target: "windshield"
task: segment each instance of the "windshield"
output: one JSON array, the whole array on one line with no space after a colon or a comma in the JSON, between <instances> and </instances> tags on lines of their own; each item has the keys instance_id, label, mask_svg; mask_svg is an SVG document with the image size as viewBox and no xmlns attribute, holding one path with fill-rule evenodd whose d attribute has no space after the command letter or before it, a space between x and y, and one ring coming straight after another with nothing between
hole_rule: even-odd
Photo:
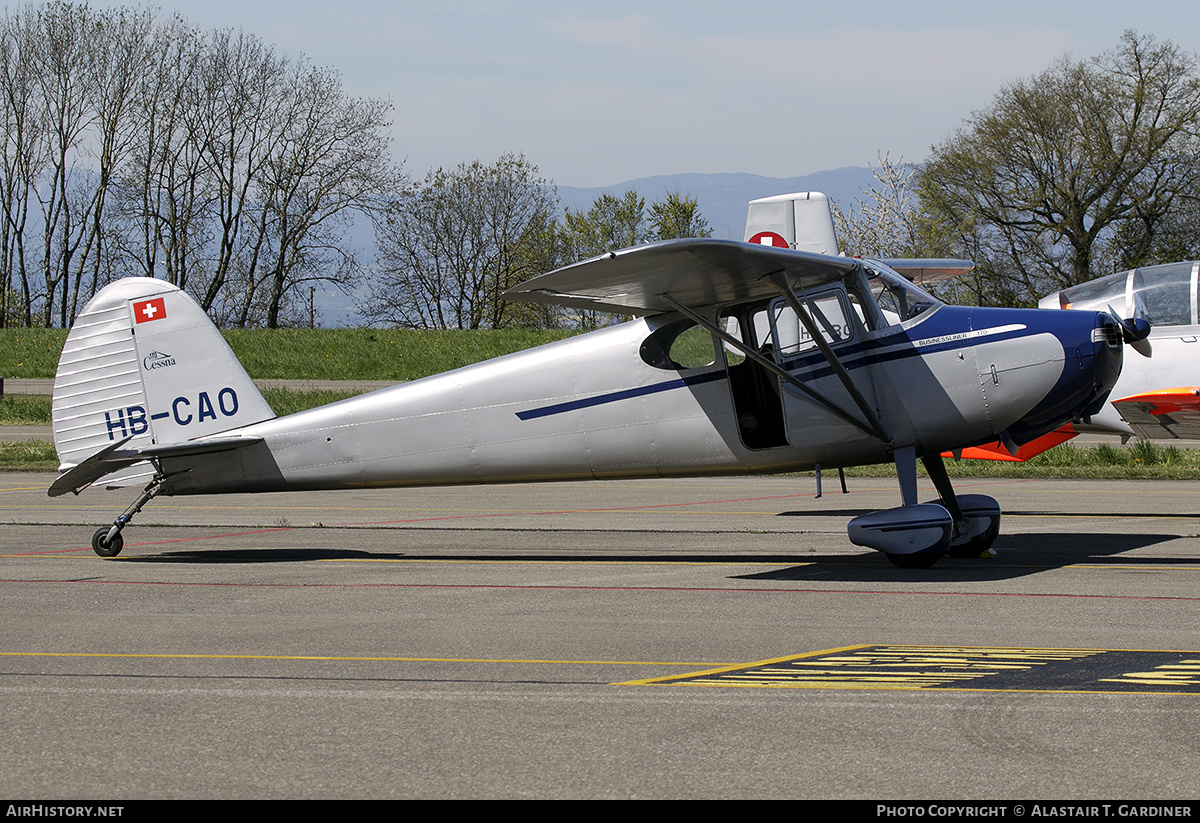
<instances>
[{"instance_id":1,"label":"windshield","mask_svg":"<svg viewBox=\"0 0 1200 823\"><path fill-rule=\"evenodd\" d=\"M1062 290L1059 294L1059 304L1062 308L1106 311L1146 319L1154 326L1194 324L1193 278L1196 264L1193 260L1120 272L1092 281Z\"/></svg>"},{"instance_id":2,"label":"windshield","mask_svg":"<svg viewBox=\"0 0 1200 823\"><path fill-rule=\"evenodd\" d=\"M938 299L921 289L905 278L883 265L871 260L865 271L868 287L880 309L887 324L892 325L905 322L932 308L943 305Z\"/></svg>"}]
</instances>

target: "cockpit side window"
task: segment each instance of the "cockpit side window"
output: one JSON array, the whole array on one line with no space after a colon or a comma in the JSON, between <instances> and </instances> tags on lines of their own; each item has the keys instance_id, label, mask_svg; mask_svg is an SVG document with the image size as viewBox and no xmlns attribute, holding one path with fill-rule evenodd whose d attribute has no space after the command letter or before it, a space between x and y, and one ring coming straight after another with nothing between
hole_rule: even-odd
<instances>
[{"instance_id":1,"label":"cockpit side window","mask_svg":"<svg viewBox=\"0 0 1200 823\"><path fill-rule=\"evenodd\" d=\"M1123 317L1130 316L1146 319L1153 326L1191 325L1196 323L1194 272L1197 264L1194 260L1143 268L1117 273L1063 290L1059 293L1059 303L1062 308L1115 312Z\"/></svg>"},{"instance_id":2,"label":"cockpit side window","mask_svg":"<svg viewBox=\"0 0 1200 823\"><path fill-rule=\"evenodd\" d=\"M802 298L800 302L807 311L827 343L836 345L849 339L854 334L844 293L839 290ZM778 358L785 359L798 355L816 347L816 342L791 307L781 298L773 301L770 306L771 318L771 341Z\"/></svg>"},{"instance_id":3,"label":"cockpit side window","mask_svg":"<svg viewBox=\"0 0 1200 823\"><path fill-rule=\"evenodd\" d=\"M1123 316L1126 311L1126 289L1130 272L1124 271L1060 291L1060 307L1066 309L1079 309L1099 311L1106 311L1110 308Z\"/></svg>"}]
</instances>

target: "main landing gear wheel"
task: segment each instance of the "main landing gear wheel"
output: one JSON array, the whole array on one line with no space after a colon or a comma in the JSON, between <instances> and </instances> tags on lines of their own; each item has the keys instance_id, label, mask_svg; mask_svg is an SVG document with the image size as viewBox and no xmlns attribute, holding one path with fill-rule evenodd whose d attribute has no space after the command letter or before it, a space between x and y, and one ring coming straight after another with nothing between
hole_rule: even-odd
<instances>
[{"instance_id":1,"label":"main landing gear wheel","mask_svg":"<svg viewBox=\"0 0 1200 823\"><path fill-rule=\"evenodd\" d=\"M909 554L885 553L892 564L899 568L906 569L929 569L945 554L941 548Z\"/></svg>"},{"instance_id":2,"label":"main landing gear wheel","mask_svg":"<svg viewBox=\"0 0 1200 823\"><path fill-rule=\"evenodd\" d=\"M997 556L992 546L999 534L1001 511L999 505L993 498L983 495L966 494L957 496L957 501L965 528L953 537L947 553L952 558L976 558L987 559Z\"/></svg>"},{"instance_id":3,"label":"main landing gear wheel","mask_svg":"<svg viewBox=\"0 0 1200 823\"><path fill-rule=\"evenodd\" d=\"M92 547L96 554L102 557L110 558L119 555L123 547L123 538L120 532L116 534L110 539L107 537L111 527L101 527L94 534L92 540Z\"/></svg>"}]
</instances>

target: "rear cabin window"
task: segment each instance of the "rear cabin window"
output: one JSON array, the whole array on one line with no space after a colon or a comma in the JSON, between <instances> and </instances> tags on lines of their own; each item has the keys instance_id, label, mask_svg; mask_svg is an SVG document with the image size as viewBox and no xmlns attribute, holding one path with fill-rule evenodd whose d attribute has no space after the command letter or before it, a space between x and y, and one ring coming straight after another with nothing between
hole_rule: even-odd
<instances>
[{"instance_id":1,"label":"rear cabin window","mask_svg":"<svg viewBox=\"0 0 1200 823\"><path fill-rule=\"evenodd\" d=\"M686 370L706 367L714 364L716 359L712 333L687 319L667 324L656 330L643 341L639 352L644 362L656 368L671 370Z\"/></svg>"}]
</instances>

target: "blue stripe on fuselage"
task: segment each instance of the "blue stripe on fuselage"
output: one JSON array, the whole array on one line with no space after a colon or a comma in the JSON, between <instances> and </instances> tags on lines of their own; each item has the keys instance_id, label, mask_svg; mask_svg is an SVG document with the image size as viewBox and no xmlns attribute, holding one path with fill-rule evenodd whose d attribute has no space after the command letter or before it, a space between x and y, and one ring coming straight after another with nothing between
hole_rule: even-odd
<instances>
[{"instance_id":1,"label":"blue stripe on fuselage","mask_svg":"<svg viewBox=\"0 0 1200 823\"><path fill-rule=\"evenodd\" d=\"M916 325L879 338L852 343L834 350L848 371L874 363L885 363L926 354L969 347L981 342L1001 342L1034 333L1050 333L1060 340L1053 321L1058 313L1038 310L994 309L943 306ZM727 373L721 370L554 404L516 413L520 420L529 420L724 379ZM815 351L784 366L801 380L815 380L835 373L821 353ZM978 312L991 324L975 330L972 321ZM911 337L916 332L923 334L919 339Z\"/></svg>"},{"instance_id":2,"label":"blue stripe on fuselage","mask_svg":"<svg viewBox=\"0 0 1200 823\"><path fill-rule=\"evenodd\" d=\"M688 386L698 385L724 379L726 375L724 370L720 370L636 388L623 390L606 394L554 404L517 413L519 419L528 420L562 413L667 391Z\"/></svg>"}]
</instances>

